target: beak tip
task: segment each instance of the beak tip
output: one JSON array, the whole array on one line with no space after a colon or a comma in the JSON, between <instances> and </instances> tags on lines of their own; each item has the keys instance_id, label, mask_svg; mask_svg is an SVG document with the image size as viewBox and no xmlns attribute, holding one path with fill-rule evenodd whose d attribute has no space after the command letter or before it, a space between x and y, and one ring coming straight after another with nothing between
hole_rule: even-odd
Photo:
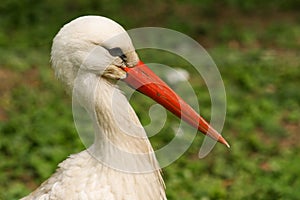
<instances>
[{"instance_id":1,"label":"beak tip","mask_svg":"<svg viewBox=\"0 0 300 200\"><path fill-rule=\"evenodd\" d=\"M221 135L218 140L218 141L226 146L228 147L226 148L230 148L230 146L228 142L227 142Z\"/></svg>"},{"instance_id":2,"label":"beak tip","mask_svg":"<svg viewBox=\"0 0 300 200\"><path fill-rule=\"evenodd\" d=\"M228 147L226 148L230 148L230 145L228 143L224 144Z\"/></svg>"}]
</instances>

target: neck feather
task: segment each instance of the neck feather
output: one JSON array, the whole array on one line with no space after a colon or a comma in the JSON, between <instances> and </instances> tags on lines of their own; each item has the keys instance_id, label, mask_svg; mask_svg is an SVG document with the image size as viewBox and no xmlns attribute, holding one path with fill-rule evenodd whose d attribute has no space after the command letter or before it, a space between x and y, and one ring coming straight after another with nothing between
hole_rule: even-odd
<instances>
[{"instance_id":1,"label":"neck feather","mask_svg":"<svg viewBox=\"0 0 300 200\"><path fill-rule=\"evenodd\" d=\"M73 91L73 98L74 96L74 91L79 100L92 117L94 128L94 132L95 136L93 145L88 149L92 155L104 164L117 170L136 173L156 171L160 169L153 150L142 125L128 101L116 85L103 78L89 74L85 74L75 82L81 86L76 88L78 89ZM76 93L80 88L80 94Z\"/></svg>"}]
</instances>

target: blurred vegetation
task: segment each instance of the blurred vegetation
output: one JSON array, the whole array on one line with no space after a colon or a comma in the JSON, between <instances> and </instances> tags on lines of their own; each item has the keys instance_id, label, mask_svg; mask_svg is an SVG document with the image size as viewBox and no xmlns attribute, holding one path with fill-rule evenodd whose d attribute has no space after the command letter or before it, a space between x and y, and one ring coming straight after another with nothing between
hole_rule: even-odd
<instances>
[{"instance_id":1,"label":"blurred vegetation","mask_svg":"<svg viewBox=\"0 0 300 200\"><path fill-rule=\"evenodd\" d=\"M300 121L300 12L300 1L296 0L251 1L227 0L214 1L210 0L143 1L97 0L47 0L43 1L31 0L2 0L0 7L0 174L0 199L17 199L29 193L54 172L58 163L63 160L70 154L78 152L84 149L73 125L70 97L66 95L61 85L55 79L49 64L49 55L52 39L62 25L79 16L89 14L102 15L116 20L127 29L144 26L158 26L178 30L194 38L207 49L219 68L226 88L227 96L227 116L223 134L230 142L233 147L229 150L218 144L211 154L202 160L197 159L198 149L203 139L202 135L197 137L188 151L173 164L164 169L168 199L300 199L300 157L299 135ZM210 101L204 84L193 86L198 90L204 92L199 95L204 116L209 117ZM152 143L168 141L169 134L160 134ZM143 115L142 108L136 107L141 118L147 118L147 113Z\"/></svg>"}]
</instances>

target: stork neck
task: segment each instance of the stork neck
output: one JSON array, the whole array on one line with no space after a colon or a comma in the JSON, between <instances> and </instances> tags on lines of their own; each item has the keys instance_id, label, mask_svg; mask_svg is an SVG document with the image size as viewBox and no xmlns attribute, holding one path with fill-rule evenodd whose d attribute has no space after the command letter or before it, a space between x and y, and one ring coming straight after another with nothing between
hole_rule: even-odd
<instances>
[{"instance_id":1,"label":"stork neck","mask_svg":"<svg viewBox=\"0 0 300 200\"><path fill-rule=\"evenodd\" d=\"M95 76L91 76L83 75L88 76L79 80L81 91L84 87L85 89L83 93L77 96L81 97L81 102L92 117L93 121L95 138L92 146L88 150L91 154L103 164L118 170L136 173L157 171L159 168L154 152L143 128L134 111L125 97L115 84L113 84L105 79Z\"/></svg>"}]
</instances>

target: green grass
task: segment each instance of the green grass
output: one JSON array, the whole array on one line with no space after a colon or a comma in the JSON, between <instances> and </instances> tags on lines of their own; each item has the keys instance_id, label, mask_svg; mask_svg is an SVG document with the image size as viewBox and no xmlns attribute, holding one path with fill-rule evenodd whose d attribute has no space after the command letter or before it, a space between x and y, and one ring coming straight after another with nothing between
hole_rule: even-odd
<instances>
[{"instance_id":1,"label":"green grass","mask_svg":"<svg viewBox=\"0 0 300 200\"><path fill-rule=\"evenodd\" d=\"M148 26L152 25L173 28L191 36L205 46L219 68L225 85L227 98L227 114L223 134L232 146L228 149L218 143L210 155L200 160L196 158L204 136L199 134L187 152L164 170L168 199L175 199L299 199L300 177L299 167L300 163L299 129L300 125L300 95L299 91L300 81L300 31L299 27L300 17L298 13L299 3L291 0L285 2L284 7L279 0L273 4L259 3L261 11L254 4L231 0L225 0L217 3L207 0L205 4L200 4L196 1L176 1L170 8L165 2L155 1L151 6L157 8L148 13L149 4L138 1L139 10L130 4L123 5L117 1L110 3L104 2L66 1L54 1L35 3L31 2L32 8L18 1L6 1L1 5L0 60L0 199L17 199L27 194L53 173L57 165L69 155L84 149L73 125L71 106L71 99L64 91L62 87L54 77L49 62L49 55L51 40L62 24L79 15L90 13L110 16L130 28L143 25ZM201 103L201 111L207 119L210 114L210 101L204 84L194 85ZM165 133L150 139L154 146L164 145L173 137ZM148 122L148 113L143 111L143 106L136 104L135 109L144 122ZM173 64L174 60L166 56L164 62ZM184 62L179 62L178 67L184 67ZM138 99L147 97L137 95ZM168 124L164 131L170 130ZM134 13L128 12L135 9Z\"/></svg>"}]
</instances>

